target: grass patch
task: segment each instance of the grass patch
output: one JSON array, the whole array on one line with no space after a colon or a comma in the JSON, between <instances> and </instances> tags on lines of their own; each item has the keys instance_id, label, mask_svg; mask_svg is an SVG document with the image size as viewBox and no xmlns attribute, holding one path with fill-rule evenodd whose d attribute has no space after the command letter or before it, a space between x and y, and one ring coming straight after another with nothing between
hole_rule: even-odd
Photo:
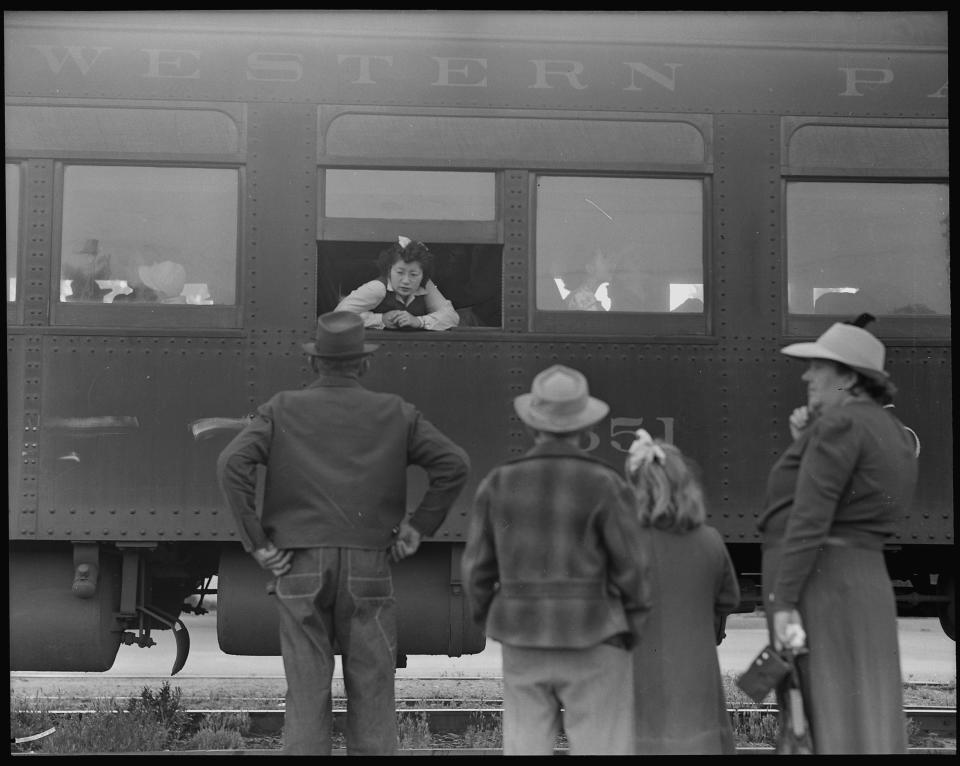
<instances>
[{"instance_id":1,"label":"grass patch","mask_svg":"<svg viewBox=\"0 0 960 766\"><path fill-rule=\"evenodd\" d=\"M62 698L33 698L13 693L10 699L11 754L31 752L59 754L223 750L278 747L277 738L263 737L263 744L252 744L249 715L245 713L216 713L205 716L201 722L192 719L183 707L181 690L165 681L159 689L143 688L139 696L118 704L115 698L87 700L88 712L68 716L54 715L50 711L67 709ZM398 746L402 751L438 748L501 749L502 745L502 723L477 716L468 725L464 734L431 733L427 715L418 711L398 714ZM776 715L763 714L758 710L734 718L734 738L738 747L775 746L780 725ZM956 703L956 684L948 686L907 684L903 687L906 706L954 707ZM918 722L910 720L907 729L909 747L955 747L955 739L945 740L920 728ZM728 708L750 709L756 706L736 685L736 677L731 674L723 679ZM18 744L14 740L38 734L54 728L54 733L39 739ZM344 748L343 734L334 732L334 748ZM561 735L556 746L565 747L567 742ZM775 701L772 693L768 701Z\"/></svg>"},{"instance_id":2,"label":"grass patch","mask_svg":"<svg viewBox=\"0 0 960 766\"><path fill-rule=\"evenodd\" d=\"M52 716L51 711L61 707L54 702L37 698L33 700L15 695L11 699L11 739L17 740L55 728L53 733L40 739L21 743L11 742L11 753L31 752L65 754L155 752L167 750L198 750L242 748L249 729L249 715L232 713L207 716L201 725L196 725L181 705L181 688L173 688L165 681L158 691L144 686L139 696L129 700L124 707L113 698L94 700L92 709L81 714Z\"/></svg>"},{"instance_id":3,"label":"grass patch","mask_svg":"<svg viewBox=\"0 0 960 766\"><path fill-rule=\"evenodd\" d=\"M398 736L400 749L423 749L433 747L433 737L430 730L428 718L425 713L421 712L416 714L401 713L398 717Z\"/></svg>"}]
</instances>

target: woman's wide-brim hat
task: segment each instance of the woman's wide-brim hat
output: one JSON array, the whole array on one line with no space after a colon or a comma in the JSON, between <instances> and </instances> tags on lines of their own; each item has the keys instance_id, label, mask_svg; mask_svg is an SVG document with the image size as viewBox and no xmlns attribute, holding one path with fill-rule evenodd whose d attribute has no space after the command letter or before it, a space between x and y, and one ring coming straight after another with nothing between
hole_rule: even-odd
<instances>
[{"instance_id":1,"label":"woman's wide-brim hat","mask_svg":"<svg viewBox=\"0 0 960 766\"><path fill-rule=\"evenodd\" d=\"M791 344L781 349L781 353L792 357L810 359L822 359L841 363L869 377L879 380L886 380L890 375L884 370L885 356L885 348L882 342L867 330L851 324L835 323L815 341Z\"/></svg>"},{"instance_id":2,"label":"woman's wide-brim hat","mask_svg":"<svg viewBox=\"0 0 960 766\"><path fill-rule=\"evenodd\" d=\"M363 321L359 315L348 311L332 311L318 317L315 339L313 342L303 343L302 347L308 355L334 359L348 359L360 357L373 353L379 345L364 342L365 333Z\"/></svg>"},{"instance_id":3,"label":"woman's wide-brim hat","mask_svg":"<svg viewBox=\"0 0 960 766\"><path fill-rule=\"evenodd\" d=\"M578 431L593 425L603 419L609 411L609 406L604 402L590 395L586 378L577 370L561 365L555 365L537 374L532 384L530 393L519 395L514 401L515 411L522 421L536 430L554 433L564 433Z\"/></svg>"},{"instance_id":4,"label":"woman's wide-brim hat","mask_svg":"<svg viewBox=\"0 0 960 766\"><path fill-rule=\"evenodd\" d=\"M160 294L167 297L175 297L181 294L185 284L186 274L185 269L181 264L167 260L150 265L139 266L138 273L141 281L148 287Z\"/></svg>"}]
</instances>

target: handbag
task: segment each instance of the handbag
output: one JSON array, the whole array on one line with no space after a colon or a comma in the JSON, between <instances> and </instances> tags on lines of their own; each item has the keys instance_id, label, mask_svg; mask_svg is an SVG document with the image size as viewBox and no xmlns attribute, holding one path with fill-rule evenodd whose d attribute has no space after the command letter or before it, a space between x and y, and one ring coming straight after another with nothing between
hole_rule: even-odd
<instances>
[{"instance_id":1,"label":"handbag","mask_svg":"<svg viewBox=\"0 0 960 766\"><path fill-rule=\"evenodd\" d=\"M791 671L791 664L769 645L760 652L747 669L737 680L738 687L756 703L760 704L772 690L778 686Z\"/></svg>"}]
</instances>

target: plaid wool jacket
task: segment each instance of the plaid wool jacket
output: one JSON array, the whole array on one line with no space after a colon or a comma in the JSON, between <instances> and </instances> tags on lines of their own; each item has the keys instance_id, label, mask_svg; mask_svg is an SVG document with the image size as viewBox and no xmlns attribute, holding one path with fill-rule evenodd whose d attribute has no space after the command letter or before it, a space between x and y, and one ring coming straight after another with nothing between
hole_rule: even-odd
<instances>
[{"instance_id":1,"label":"plaid wool jacket","mask_svg":"<svg viewBox=\"0 0 960 766\"><path fill-rule=\"evenodd\" d=\"M552 441L534 446L527 454L494 468L479 485L470 517L467 541L462 561L462 576L472 615L492 639L515 646L551 648L587 648L626 632L637 637L651 604L648 563L631 488L612 467L566 443Z\"/></svg>"}]
</instances>

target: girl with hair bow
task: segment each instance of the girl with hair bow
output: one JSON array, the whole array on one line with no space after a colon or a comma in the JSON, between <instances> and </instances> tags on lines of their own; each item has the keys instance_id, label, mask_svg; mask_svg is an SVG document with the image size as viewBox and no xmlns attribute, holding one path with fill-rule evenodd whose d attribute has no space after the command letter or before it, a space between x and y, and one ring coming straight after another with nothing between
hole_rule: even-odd
<instances>
[{"instance_id":1,"label":"girl with hair bow","mask_svg":"<svg viewBox=\"0 0 960 766\"><path fill-rule=\"evenodd\" d=\"M636 507L643 529L644 554L650 561L654 603L640 643L634 648L634 664L637 754L734 754L735 744L726 705L716 646L722 641L726 617L739 605L740 593L733 565L719 531L705 523L706 511L695 464L671 444L652 438L646 430L638 429L626 459L626 478L635 491Z\"/></svg>"},{"instance_id":2,"label":"girl with hair bow","mask_svg":"<svg viewBox=\"0 0 960 766\"><path fill-rule=\"evenodd\" d=\"M380 277L361 285L340 301L336 309L358 313L364 321L364 326L371 329L415 330L444 330L458 326L460 318L452 303L443 296L432 280L434 256L424 244L400 235L396 243L380 253L378 260Z\"/></svg>"}]
</instances>

